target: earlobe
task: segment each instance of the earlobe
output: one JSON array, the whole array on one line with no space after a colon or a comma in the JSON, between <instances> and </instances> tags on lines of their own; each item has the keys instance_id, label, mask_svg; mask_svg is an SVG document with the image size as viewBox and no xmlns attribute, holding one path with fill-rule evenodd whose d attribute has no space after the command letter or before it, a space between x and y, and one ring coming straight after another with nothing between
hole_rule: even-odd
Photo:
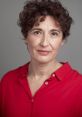
<instances>
[{"instance_id":1,"label":"earlobe","mask_svg":"<svg viewBox=\"0 0 82 117\"><path fill-rule=\"evenodd\" d=\"M62 41L61 46L65 45L64 44L64 41Z\"/></svg>"},{"instance_id":2,"label":"earlobe","mask_svg":"<svg viewBox=\"0 0 82 117\"><path fill-rule=\"evenodd\" d=\"M28 42L28 39L26 38L28 37L24 38L24 42L27 46Z\"/></svg>"},{"instance_id":3,"label":"earlobe","mask_svg":"<svg viewBox=\"0 0 82 117\"><path fill-rule=\"evenodd\" d=\"M61 43L61 47L62 46L66 43L67 40L63 39Z\"/></svg>"},{"instance_id":4,"label":"earlobe","mask_svg":"<svg viewBox=\"0 0 82 117\"><path fill-rule=\"evenodd\" d=\"M28 43L26 39L25 42L26 46Z\"/></svg>"}]
</instances>

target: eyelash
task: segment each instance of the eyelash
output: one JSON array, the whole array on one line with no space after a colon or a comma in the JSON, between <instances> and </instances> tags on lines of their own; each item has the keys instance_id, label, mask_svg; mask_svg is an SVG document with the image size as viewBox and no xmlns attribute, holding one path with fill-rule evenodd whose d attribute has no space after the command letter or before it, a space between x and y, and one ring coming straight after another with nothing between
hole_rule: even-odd
<instances>
[{"instance_id":1,"label":"eyelash","mask_svg":"<svg viewBox=\"0 0 82 117\"><path fill-rule=\"evenodd\" d=\"M37 35L42 33L39 31L35 31L34 30L33 34Z\"/></svg>"},{"instance_id":2,"label":"eyelash","mask_svg":"<svg viewBox=\"0 0 82 117\"><path fill-rule=\"evenodd\" d=\"M43 34L41 33L43 32L36 30L38 31L33 31L32 34L37 35ZM53 32L52 31L51 36L58 36L58 33L57 32Z\"/></svg>"},{"instance_id":3,"label":"eyelash","mask_svg":"<svg viewBox=\"0 0 82 117\"><path fill-rule=\"evenodd\" d=\"M54 36L57 36L59 34L56 32L50 33Z\"/></svg>"}]
</instances>

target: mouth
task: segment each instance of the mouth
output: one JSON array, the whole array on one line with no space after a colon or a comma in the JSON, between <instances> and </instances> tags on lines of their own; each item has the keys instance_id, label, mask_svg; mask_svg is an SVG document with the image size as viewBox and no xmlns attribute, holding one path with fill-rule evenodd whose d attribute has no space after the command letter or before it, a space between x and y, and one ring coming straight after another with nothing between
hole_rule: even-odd
<instances>
[{"instance_id":1,"label":"mouth","mask_svg":"<svg viewBox=\"0 0 82 117\"><path fill-rule=\"evenodd\" d=\"M50 52L51 51L43 50L38 50L38 53L43 56L47 56Z\"/></svg>"}]
</instances>

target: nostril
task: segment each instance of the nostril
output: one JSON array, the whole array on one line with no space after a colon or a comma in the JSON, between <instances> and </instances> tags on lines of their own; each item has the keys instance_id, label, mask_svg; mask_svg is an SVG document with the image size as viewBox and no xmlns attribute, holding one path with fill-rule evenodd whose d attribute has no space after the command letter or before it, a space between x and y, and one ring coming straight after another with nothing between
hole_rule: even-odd
<instances>
[{"instance_id":1,"label":"nostril","mask_svg":"<svg viewBox=\"0 0 82 117\"><path fill-rule=\"evenodd\" d=\"M47 39L42 39L40 43L41 46L45 46L49 45L49 43Z\"/></svg>"}]
</instances>

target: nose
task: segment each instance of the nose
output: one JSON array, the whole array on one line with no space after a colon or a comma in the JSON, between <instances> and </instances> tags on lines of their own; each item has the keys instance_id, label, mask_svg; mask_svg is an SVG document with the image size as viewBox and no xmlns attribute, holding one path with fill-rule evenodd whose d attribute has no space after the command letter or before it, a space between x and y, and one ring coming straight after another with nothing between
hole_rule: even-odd
<instances>
[{"instance_id":1,"label":"nose","mask_svg":"<svg viewBox=\"0 0 82 117\"><path fill-rule=\"evenodd\" d=\"M40 45L44 47L49 45L49 44L48 37L49 39L48 35L46 35L44 34L41 40Z\"/></svg>"}]
</instances>

